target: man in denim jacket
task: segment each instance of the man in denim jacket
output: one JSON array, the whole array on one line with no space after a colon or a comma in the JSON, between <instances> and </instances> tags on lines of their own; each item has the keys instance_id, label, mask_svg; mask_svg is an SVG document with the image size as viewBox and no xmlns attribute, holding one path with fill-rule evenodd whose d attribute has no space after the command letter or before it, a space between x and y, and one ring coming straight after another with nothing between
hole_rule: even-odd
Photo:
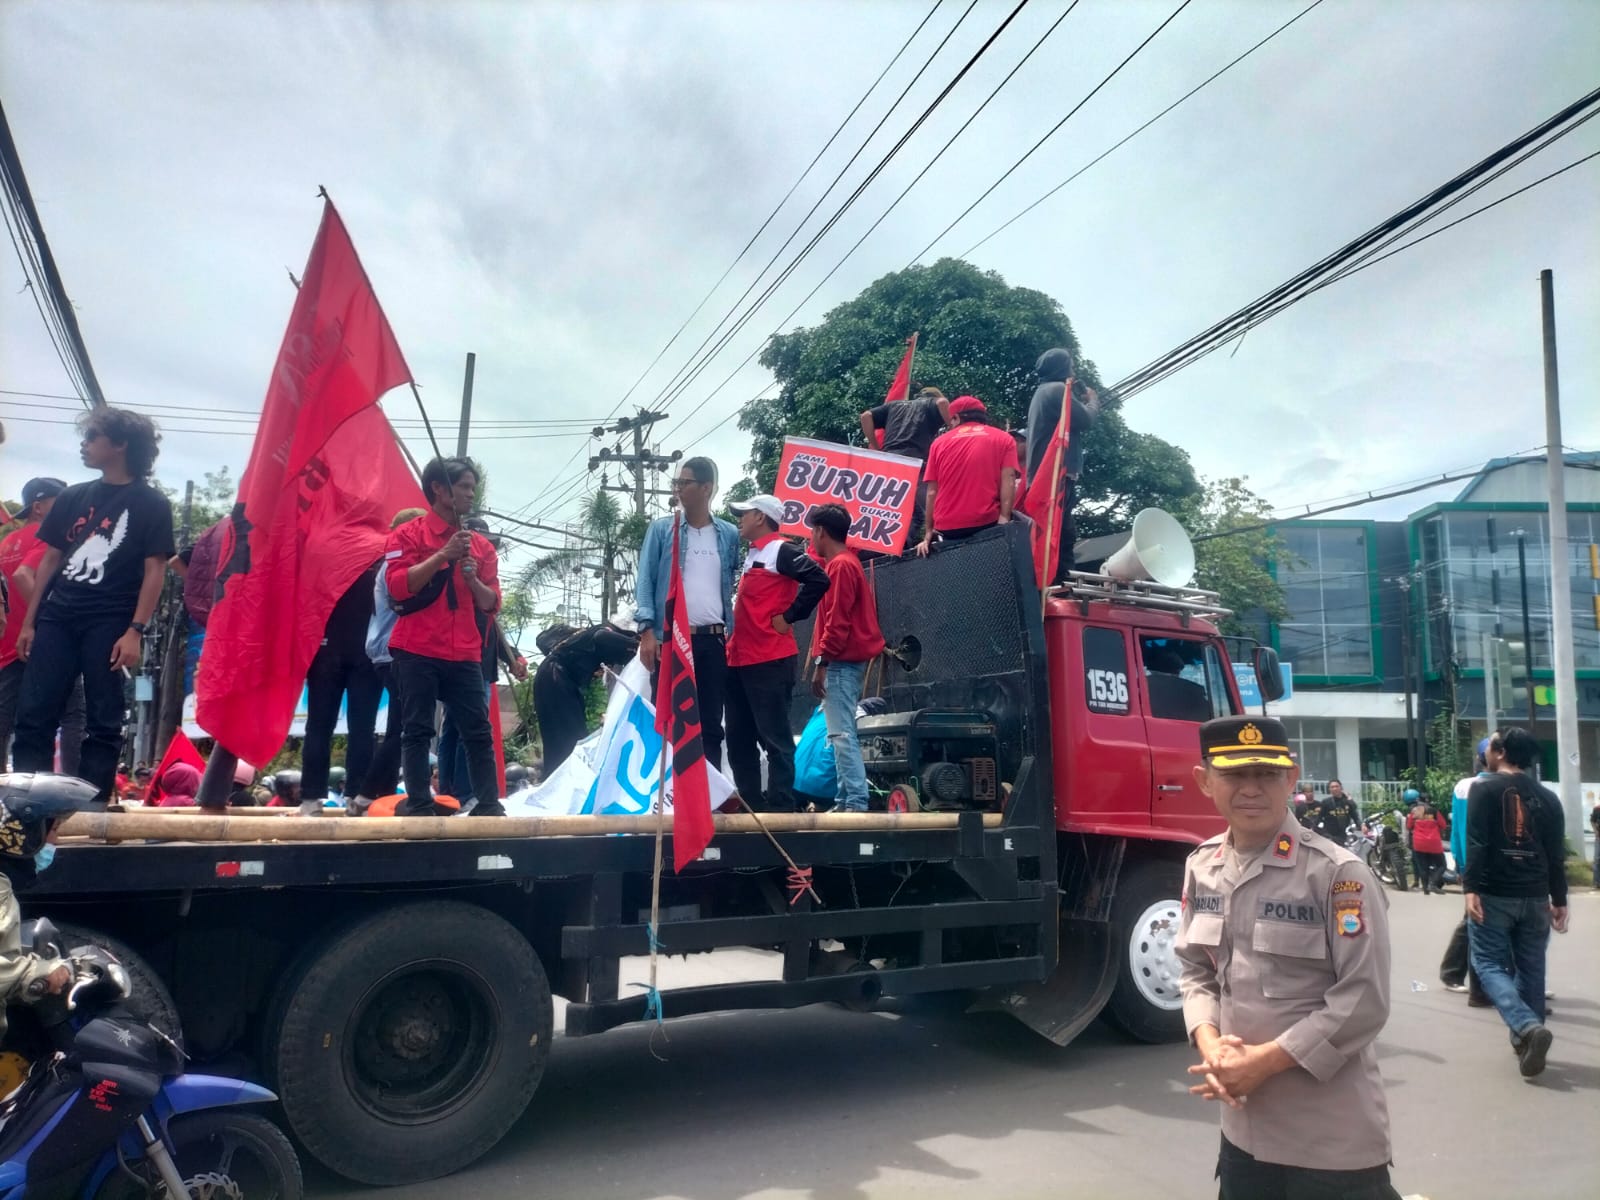
<instances>
[{"instance_id":1,"label":"man in denim jacket","mask_svg":"<svg viewBox=\"0 0 1600 1200\"><path fill-rule=\"evenodd\" d=\"M645 536L639 559L635 621L640 637L640 659L652 673L657 668L666 596L670 580L674 521L681 522L679 537L680 566L687 620L690 628L705 758L719 769L722 765L724 684L726 669L725 642L733 621L733 585L740 563L738 530L731 522L712 516L711 505L717 486L717 468L709 458L695 457L683 461L673 482L678 501L678 512L651 522Z\"/></svg>"}]
</instances>

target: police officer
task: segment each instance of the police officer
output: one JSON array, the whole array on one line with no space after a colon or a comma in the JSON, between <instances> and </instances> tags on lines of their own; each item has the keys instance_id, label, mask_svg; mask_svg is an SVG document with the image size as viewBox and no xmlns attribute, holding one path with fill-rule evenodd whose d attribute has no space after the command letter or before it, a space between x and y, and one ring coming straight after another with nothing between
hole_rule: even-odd
<instances>
[{"instance_id":1,"label":"police officer","mask_svg":"<svg viewBox=\"0 0 1600 1200\"><path fill-rule=\"evenodd\" d=\"M1346 849L1301 826L1287 807L1296 771L1282 722L1259 716L1215 719L1200 726L1201 763L1194 776L1228 824L1228 831L1203 843L1187 860L1179 942L1186 1027L1203 1061L1189 1070L1202 1081L1190 1091L1224 1103L1218 1174L1221 1200L1398 1200L1389 1182L1390 1143L1386 1105L1374 1045L1389 1013L1390 954L1385 895L1366 866Z\"/></svg>"}]
</instances>

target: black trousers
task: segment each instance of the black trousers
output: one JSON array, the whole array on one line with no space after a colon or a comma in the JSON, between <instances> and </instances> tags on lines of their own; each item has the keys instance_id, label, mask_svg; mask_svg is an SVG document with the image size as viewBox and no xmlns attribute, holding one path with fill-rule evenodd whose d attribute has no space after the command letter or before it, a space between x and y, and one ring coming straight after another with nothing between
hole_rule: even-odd
<instances>
[{"instance_id":1,"label":"black trousers","mask_svg":"<svg viewBox=\"0 0 1600 1200\"><path fill-rule=\"evenodd\" d=\"M18 658L0 669L0 772L6 769L9 747L14 726L26 663Z\"/></svg>"},{"instance_id":2,"label":"black trousers","mask_svg":"<svg viewBox=\"0 0 1600 1200\"><path fill-rule=\"evenodd\" d=\"M576 745L588 733L583 688L571 679L555 660L548 658L536 669L533 685L533 700L543 746L543 778L547 779L570 755Z\"/></svg>"},{"instance_id":3,"label":"black trousers","mask_svg":"<svg viewBox=\"0 0 1600 1200\"><path fill-rule=\"evenodd\" d=\"M963 540L985 530L996 527L999 522L995 521L978 526L949 529L940 529L937 531L941 539L949 541Z\"/></svg>"},{"instance_id":4,"label":"black trousers","mask_svg":"<svg viewBox=\"0 0 1600 1200\"><path fill-rule=\"evenodd\" d=\"M365 779L347 774L347 795L360 795L372 800L397 793L400 775L403 732L403 710L391 664L377 664L374 669L382 688L388 692L389 699L385 732L374 751Z\"/></svg>"},{"instance_id":5,"label":"black trousers","mask_svg":"<svg viewBox=\"0 0 1600 1200\"><path fill-rule=\"evenodd\" d=\"M1445 856L1441 853L1413 852L1416 866L1416 873L1424 893L1443 890L1443 876L1445 868Z\"/></svg>"},{"instance_id":6,"label":"black trousers","mask_svg":"<svg viewBox=\"0 0 1600 1200\"><path fill-rule=\"evenodd\" d=\"M492 733L489 721L481 665L477 660L457 662L415 654L394 648L392 667L398 678L403 708L402 761L407 797L397 808L397 815L433 815L429 752L435 734L435 706L442 702L467 748L469 771L477 803L473 814L500 815L505 811L500 803Z\"/></svg>"},{"instance_id":7,"label":"black trousers","mask_svg":"<svg viewBox=\"0 0 1600 1200\"><path fill-rule=\"evenodd\" d=\"M1219 1200L1401 1200L1392 1185L1387 1164L1347 1171L1322 1170L1262 1162L1232 1144L1223 1137L1216 1176L1220 1183Z\"/></svg>"},{"instance_id":8,"label":"black trousers","mask_svg":"<svg viewBox=\"0 0 1600 1200\"><path fill-rule=\"evenodd\" d=\"M719 769L723 767L724 716L727 672L724 635L719 634L694 634L691 639L695 666L697 697L702 728L703 749L707 761Z\"/></svg>"},{"instance_id":9,"label":"black trousers","mask_svg":"<svg viewBox=\"0 0 1600 1200\"><path fill-rule=\"evenodd\" d=\"M69 706L75 680L82 675L85 707L85 728L77 775L98 788L97 802L105 803L111 796L122 743L126 712L125 677L108 666L114 645L128 628L128 618L120 617L67 622L46 618L37 620L34 644L23 677L18 709L13 758L17 772L53 771L56 733Z\"/></svg>"},{"instance_id":10,"label":"black trousers","mask_svg":"<svg viewBox=\"0 0 1600 1200\"><path fill-rule=\"evenodd\" d=\"M1076 539L1075 517L1073 512L1077 482L1067 478L1059 512L1057 516L1057 527L1054 547L1056 562L1051 580L1058 583L1065 581L1067 573L1075 569L1074 547Z\"/></svg>"},{"instance_id":11,"label":"black trousers","mask_svg":"<svg viewBox=\"0 0 1600 1200\"><path fill-rule=\"evenodd\" d=\"M364 649L350 656L324 645L314 657L307 674L308 703L306 729L302 750L303 771L302 800L323 800L327 798L332 739L342 698L347 698L346 788L359 784L369 773L374 750L376 716L383 686Z\"/></svg>"},{"instance_id":12,"label":"black trousers","mask_svg":"<svg viewBox=\"0 0 1600 1200\"><path fill-rule=\"evenodd\" d=\"M795 799L793 790L795 743L788 715L798 656L791 655L781 659L747 666L729 666L726 675L726 715L727 755L736 788L753 810L794 812ZM761 790L760 752L765 752L767 763L767 789Z\"/></svg>"},{"instance_id":13,"label":"black trousers","mask_svg":"<svg viewBox=\"0 0 1600 1200\"><path fill-rule=\"evenodd\" d=\"M86 721L86 705L81 677L75 680L60 725L61 773L74 776L78 774ZM0 670L0 771L5 771L20 700L23 680L27 664L19 658Z\"/></svg>"},{"instance_id":14,"label":"black trousers","mask_svg":"<svg viewBox=\"0 0 1600 1200\"><path fill-rule=\"evenodd\" d=\"M1464 983L1468 985L1470 998L1484 1005L1489 1003L1470 964L1468 918L1464 915L1452 933L1451 938L1440 964L1439 977L1445 985L1458 986Z\"/></svg>"}]
</instances>

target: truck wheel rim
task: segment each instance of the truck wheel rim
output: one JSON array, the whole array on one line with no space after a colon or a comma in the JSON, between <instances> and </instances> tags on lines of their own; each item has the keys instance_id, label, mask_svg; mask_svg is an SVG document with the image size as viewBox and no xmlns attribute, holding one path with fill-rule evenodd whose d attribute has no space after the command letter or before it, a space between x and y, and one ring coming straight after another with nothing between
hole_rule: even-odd
<instances>
[{"instance_id":1,"label":"truck wheel rim","mask_svg":"<svg viewBox=\"0 0 1600 1200\"><path fill-rule=\"evenodd\" d=\"M495 1059L496 1010L488 983L463 964L438 960L410 963L375 982L353 1008L345 1044L345 1075L352 1095L372 1114L390 1123L417 1124L438 1120L464 1105L483 1086Z\"/></svg>"},{"instance_id":2,"label":"truck wheel rim","mask_svg":"<svg viewBox=\"0 0 1600 1200\"><path fill-rule=\"evenodd\" d=\"M1181 964L1174 949L1182 916L1178 899L1166 899L1149 905L1131 925L1127 957L1129 973L1141 997L1152 1006L1163 1011L1174 1011L1182 1008L1180 984Z\"/></svg>"}]
</instances>

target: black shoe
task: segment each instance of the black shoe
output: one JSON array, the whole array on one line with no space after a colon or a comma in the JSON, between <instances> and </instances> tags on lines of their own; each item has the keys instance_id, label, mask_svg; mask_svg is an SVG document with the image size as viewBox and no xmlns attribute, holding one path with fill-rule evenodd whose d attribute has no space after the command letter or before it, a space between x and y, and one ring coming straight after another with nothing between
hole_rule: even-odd
<instances>
[{"instance_id":1,"label":"black shoe","mask_svg":"<svg viewBox=\"0 0 1600 1200\"><path fill-rule=\"evenodd\" d=\"M1476 1008L1486 1008L1493 1007L1493 1003L1485 996L1478 993L1469 992L1468 1006Z\"/></svg>"},{"instance_id":2,"label":"black shoe","mask_svg":"<svg viewBox=\"0 0 1600 1200\"><path fill-rule=\"evenodd\" d=\"M1539 1075L1545 1068L1547 1054L1553 1040L1553 1035L1542 1025L1538 1025L1528 1032L1517 1048L1520 1072L1523 1077L1530 1078Z\"/></svg>"},{"instance_id":3,"label":"black shoe","mask_svg":"<svg viewBox=\"0 0 1600 1200\"><path fill-rule=\"evenodd\" d=\"M476 804L467 815L475 817L506 817L508 814L502 803L495 801L487 804Z\"/></svg>"}]
</instances>

